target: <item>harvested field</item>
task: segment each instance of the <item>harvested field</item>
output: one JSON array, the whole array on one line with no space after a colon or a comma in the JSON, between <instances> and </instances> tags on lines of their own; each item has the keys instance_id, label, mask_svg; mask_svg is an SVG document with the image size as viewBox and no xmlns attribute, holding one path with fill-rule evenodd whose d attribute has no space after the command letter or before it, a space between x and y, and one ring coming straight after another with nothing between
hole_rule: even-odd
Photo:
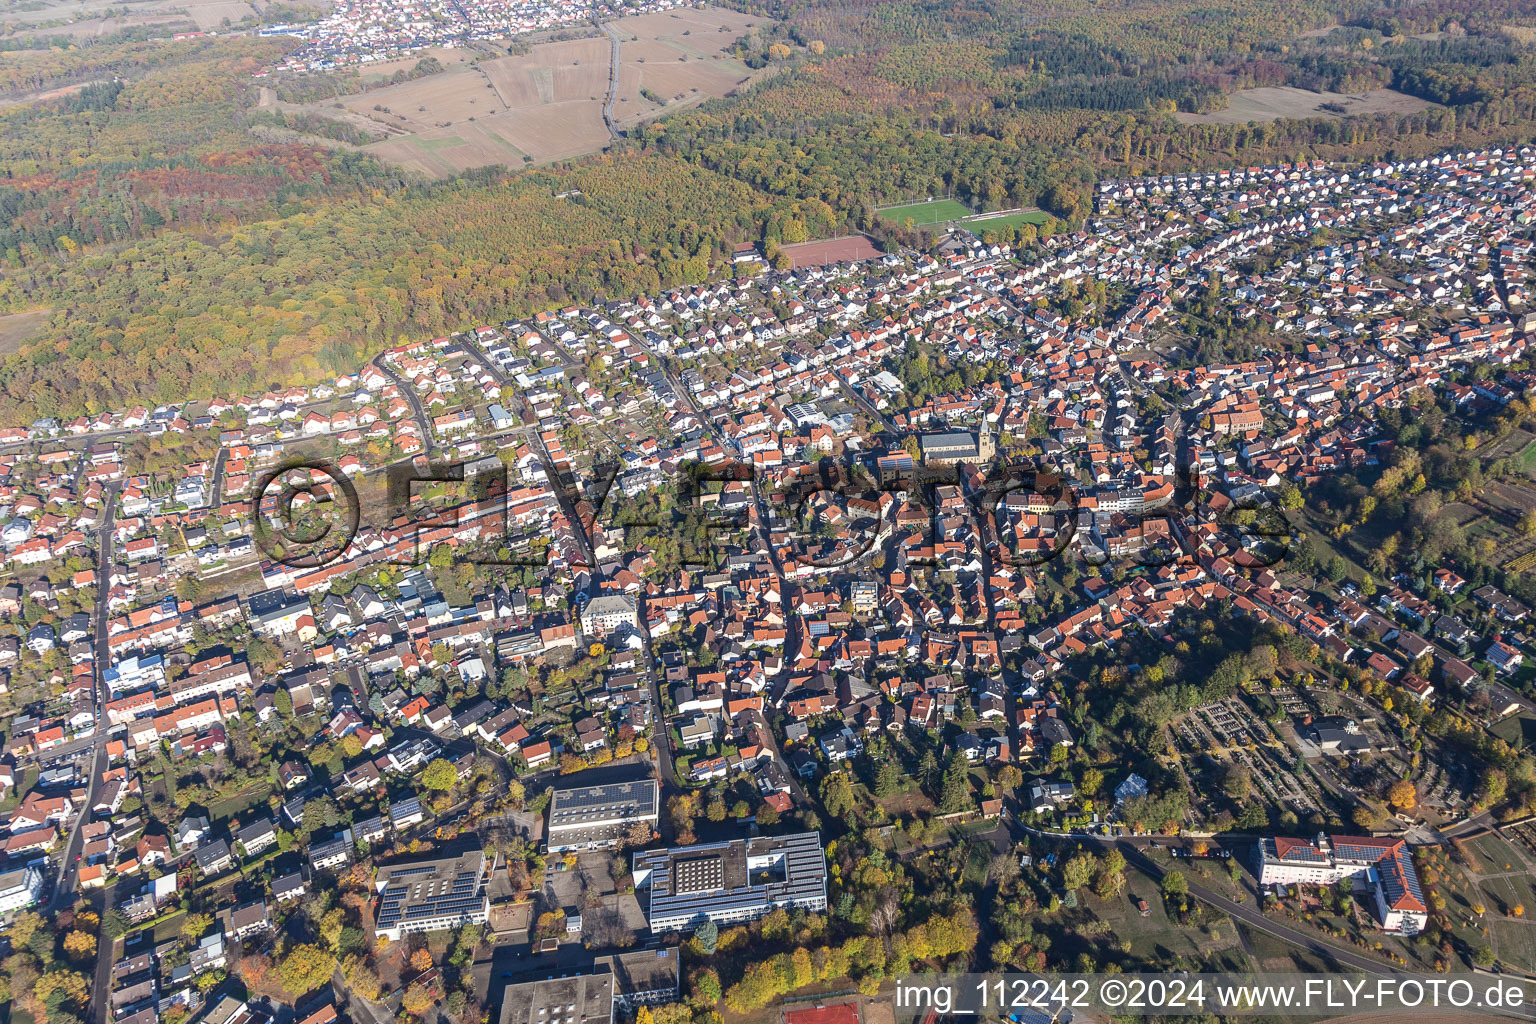
<instances>
[{"instance_id":1,"label":"harvested field","mask_svg":"<svg viewBox=\"0 0 1536 1024\"><path fill-rule=\"evenodd\" d=\"M528 54L483 62L481 68L508 108L517 108L576 100L600 100L606 91L610 43L603 37L537 45Z\"/></svg>"},{"instance_id":2,"label":"harvested field","mask_svg":"<svg viewBox=\"0 0 1536 1024\"><path fill-rule=\"evenodd\" d=\"M229 16L234 22L255 12L251 6L238 0L153 0L139 3L124 3L119 0L45 0L35 4L8 4L0 14L0 23L21 37L86 39L134 28L153 26L167 33L219 27L222 17ZM226 5L231 9L239 8L242 13L217 12ZM69 24L51 24L66 18Z\"/></svg>"},{"instance_id":3,"label":"harvested field","mask_svg":"<svg viewBox=\"0 0 1536 1024\"><path fill-rule=\"evenodd\" d=\"M474 117L488 116L501 110L504 106L490 83L476 69L450 71L398 85L381 88L349 97L342 101L347 109L392 128L401 128L414 133L454 125ZM325 107L320 107L316 112L325 113Z\"/></svg>"},{"instance_id":4,"label":"harvested field","mask_svg":"<svg viewBox=\"0 0 1536 1024\"><path fill-rule=\"evenodd\" d=\"M609 85L611 41L606 36L535 44L525 53L470 64L462 50L438 58L448 68L440 74L346 98L344 112L330 103L308 105L308 110L394 136L365 147L380 158L437 178L484 165L550 162L600 150L611 140L602 116ZM723 51L760 19L721 9L705 8L662 12L612 22L621 39L614 121L623 127L730 92L758 76ZM384 77L415 59L372 67L369 72Z\"/></svg>"},{"instance_id":5,"label":"harvested field","mask_svg":"<svg viewBox=\"0 0 1536 1024\"><path fill-rule=\"evenodd\" d=\"M1521 452L1536 440L1536 435L1521 428L1516 428L1502 437L1486 444L1476 451L1479 457L1490 460L1510 456Z\"/></svg>"},{"instance_id":6,"label":"harvested field","mask_svg":"<svg viewBox=\"0 0 1536 1024\"><path fill-rule=\"evenodd\" d=\"M842 238L816 241L780 247L780 251L790 258L792 267L817 266L845 261L878 257L880 253L868 238L861 234Z\"/></svg>"},{"instance_id":7,"label":"harvested field","mask_svg":"<svg viewBox=\"0 0 1536 1024\"><path fill-rule=\"evenodd\" d=\"M188 14L202 31L217 30L237 23L256 14L255 10L250 4L236 0L210 0L204 3L191 0L185 4Z\"/></svg>"},{"instance_id":8,"label":"harvested field","mask_svg":"<svg viewBox=\"0 0 1536 1024\"><path fill-rule=\"evenodd\" d=\"M489 129L538 162L567 158L601 149L610 139L601 119L601 102L572 101L546 105L514 112L489 119Z\"/></svg>"},{"instance_id":9,"label":"harvested field","mask_svg":"<svg viewBox=\"0 0 1536 1024\"><path fill-rule=\"evenodd\" d=\"M494 117L481 121L388 140L370 145L368 150L381 158L433 177L452 175L460 165L481 166L493 163L502 163L512 166L520 165L524 154L495 130Z\"/></svg>"},{"instance_id":10,"label":"harvested field","mask_svg":"<svg viewBox=\"0 0 1536 1024\"><path fill-rule=\"evenodd\" d=\"M759 20L732 11L682 9L646 15L611 23L621 38L619 86L614 114L616 121L627 128L661 112L683 109L711 97L723 96L753 81L759 75L723 53L728 46ZM641 93L643 89L663 101L659 104Z\"/></svg>"},{"instance_id":11,"label":"harvested field","mask_svg":"<svg viewBox=\"0 0 1536 1024\"><path fill-rule=\"evenodd\" d=\"M639 87L648 88L667 101L668 106L688 99L692 94L724 95L743 81L746 76L701 62L694 61L686 63L650 63L643 65L625 65L625 71L637 70Z\"/></svg>"},{"instance_id":12,"label":"harvested field","mask_svg":"<svg viewBox=\"0 0 1536 1024\"><path fill-rule=\"evenodd\" d=\"M1231 94L1227 109L1203 114L1178 113L1174 115L1181 123L1240 123L1273 121L1282 118L1338 117L1380 113L1412 113L1434 105L1428 102L1390 89L1380 89L1358 94L1310 91L1293 87L1261 87ZM1345 109L1343 113L1321 109L1324 103L1342 105Z\"/></svg>"},{"instance_id":13,"label":"harvested field","mask_svg":"<svg viewBox=\"0 0 1536 1024\"><path fill-rule=\"evenodd\" d=\"M17 351L21 345L30 340L44 328L52 311L47 309L0 316L0 355L9 355Z\"/></svg>"},{"instance_id":14,"label":"harvested field","mask_svg":"<svg viewBox=\"0 0 1536 1024\"><path fill-rule=\"evenodd\" d=\"M419 51L407 57L364 65L360 70L360 76L364 82L372 83L382 81L391 77L398 71L410 71L423 59L431 57L437 60L444 68L449 69L467 63L478 54L474 50L462 48L433 47L424 51Z\"/></svg>"}]
</instances>

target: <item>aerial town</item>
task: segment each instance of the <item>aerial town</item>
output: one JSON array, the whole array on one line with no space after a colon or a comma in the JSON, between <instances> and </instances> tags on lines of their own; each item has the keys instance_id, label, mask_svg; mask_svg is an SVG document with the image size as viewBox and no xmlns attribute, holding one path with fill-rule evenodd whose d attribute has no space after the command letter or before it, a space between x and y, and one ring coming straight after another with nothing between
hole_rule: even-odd
<instances>
[{"instance_id":1,"label":"aerial town","mask_svg":"<svg viewBox=\"0 0 1536 1024\"><path fill-rule=\"evenodd\" d=\"M349 376L187 404L129 408L0 428L0 697L5 711L0 902L12 949L63 950L71 969L32 975L49 1019L121 1024L432 1021L710 1023L783 1004L786 1024L875 1024L888 978L924 967L1180 970L1335 961L1360 969L1536 968L1525 908L1536 858L1532 600L1536 547L1535 314L1528 312L1536 149L1519 147L1348 165L1312 162L1099 182L1081 231L942 232L934 244L803 265L772 246L741 245L729 274L660 294L624 296L399 344ZM390 52L467 29L429 5L384 27L359 4L322 23L313 53ZM550 24L562 7L446 7L505 24ZM63 1017L68 978L89 988L90 1016Z\"/></svg>"},{"instance_id":2,"label":"aerial town","mask_svg":"<svg viewBox=\"0 0 1536 1024\"><path fill-rule=\"evenodd\" d=\"M305 43L270 70L317 72L353 65L390 61L434 47L457 47L473 41L503 40L531 33L588 27L608 17L665 11L679 5L683 0L637 0L623 4L579 3L568 0L480 0L469 4L436 0L408 0L399 3L380 0L340 0L320 19L304 23L270 25L259 30L263 36L294 36Z\"/></svg>"}]
</instances>

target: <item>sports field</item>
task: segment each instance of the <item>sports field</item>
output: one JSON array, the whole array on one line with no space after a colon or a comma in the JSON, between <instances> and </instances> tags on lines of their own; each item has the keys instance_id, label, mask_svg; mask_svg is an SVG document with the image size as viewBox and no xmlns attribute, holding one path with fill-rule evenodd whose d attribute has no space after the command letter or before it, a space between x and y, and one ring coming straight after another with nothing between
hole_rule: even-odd
<instances>
[{"instance_id":1,"label":"sports field","mask_svg":"<svg viewBox=\"0 0 1536 1024\"><path fill-rule=\"evenodd\" d=\"M940 199L879 210L880 218L893 225L900 226L910 219L916 226L937 224L961 219L972 214L960 201L949 199Z\"/></svg>"},{"instance_id":2,"label":"sports field","mask_svg":"<svg viewBox=\"0 0 1536 1024\"><path fill-rule=\"evenodd\" d=\"M859 234L838 239L825 240L782 246L779 250L790 258L792 268L819 266L846 261L872 259L877 258L880 254L867 237Z\"/></svg>"},{"instance_id":3,"label":"sports field","mask_svg":"<svg viewBox=\"0 0 1536 1024\"><path fill-rule=\"evenodd\" d=\"M1027 223L1039 225L1044 223L1049 214L1039 210L1035 210L995 217L988 217L964 222L964 227L974 232L990 229L1011 228Z\"/></svg>"}]
</instances>

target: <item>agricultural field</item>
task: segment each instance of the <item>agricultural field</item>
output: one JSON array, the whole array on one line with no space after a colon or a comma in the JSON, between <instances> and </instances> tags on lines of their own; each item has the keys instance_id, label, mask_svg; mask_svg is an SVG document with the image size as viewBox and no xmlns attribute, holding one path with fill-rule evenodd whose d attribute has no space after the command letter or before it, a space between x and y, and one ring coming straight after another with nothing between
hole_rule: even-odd
<instances>
[{"instance_id":1,"label":"agricultural field","mask_svg":"<svg viewBox=\"0 0 1536 1024\"><path fill-rule=\"evenodd\" d=\"M15 27L15 35L65 36L81 40L147 26L163 27L167 31L216 31L239 23L260 13L270 0L154 0L138 3L124 3L119 0L82 0L78 2L45 1L33 4L9 4L0 15L0 23Z\"/></svg>"},{"instance_id":2,"label":"agricultural field","mask_svg":"<svg viewBox=\"0 0 1536 1024\"><path fill-rule=\"evenodd\" d=\"M25 342L44 329L52 310L44 309L0 316L0 355L13 354Z\"/></svg>"},{"instance_id":3,"label":"agricultural field","mask_svg":"<svg viewBox=\"0 0 1536 1024\"><path fill-rule=\"evenodd\" d=\"M364 148L382 159L432 177L445 177L465 169L496 164L546 163L601 150L612 138L602 117L611 69L612 42L606 34L582 39L534 44L524 54L472 61L463 50L438 57L446 70L434 75L348 97L340 106L333 102L311 104L304 109L353 124L383 138ZM744 86L759 76L724 51L758 20L733 11L706 8L683 9L623 19L608 25L620 38L620 63L613 115L621 129ZM385 78L396 68L380 64L369 74ZM411 66L414 60L392 64Z\"/></svg>"},{"instance_id":4,"label":"agricultural field","mask_svg":"<svg viewBox=\"0 0 1536 1024\"><path fill-rule=\"evenodd\" d=\"M1383 113L1400 114L1412 113L1434 106L1427 101L1385 88L1357 94L1318 92L1292 87L1260 87L1231 94L1227 109L1202 114L1178 113L1174 115L1180 122L1188 124L1205 123L1230 124L1272 121L1283 118L1343 117ZM1324 104L1342 106L1345 112L1323 108Z\"/></svg>"},{"instance_id":5,"label":"agricultural field","mask_svg":"<svg viewBox=\"0 0 1536 1024\"><path fill-rule=\"evenodd\" d=\"M608 26L620 35L620 71L613 117L623 129L665 112L683 109L750 84L760 74L724 54L724 50L757 23L757 19L726 10L685 8L624 19Z\"/></svg>"},{"instance_id":6,"label":"agricultural field","mask_svg":"<svg viewBox=\"0 0 1536 1024\"><path fill-rule=\"evenodd\" d=\"M1512 456L1528 448L1536 439L1536 435L1522 428L1517 427L1498 439L1488 442L1477 450L1478 456L1488 461Z\"/></svg>"},{"instance_id":7,"label":"agricultural field","mask_svg":"<svg viewBox=\"0 0 1536 1024\"><path fill-rule=\"evenodd\" d=\"M430 57L447 69L471 62L481 54L475 49L456 47L434 47L398 59L368 64L359 69L359 76L364 83L372 85L385 81L398 72L410 72L420 60Z\"/></svg>"},{"instance_id":8,"label":"agricultural field","mask_svg":"<svg viewBox=\"0 0 1536 1024\"><path fill-rule=\"evenodd\" d=\"M940 224L950 221L958 221L971 216L972 212L964 204L952 199L939 199L878 210L880 218L888 223L899 226L910 220L916 226Z\"/></svg>"}]
</instances>

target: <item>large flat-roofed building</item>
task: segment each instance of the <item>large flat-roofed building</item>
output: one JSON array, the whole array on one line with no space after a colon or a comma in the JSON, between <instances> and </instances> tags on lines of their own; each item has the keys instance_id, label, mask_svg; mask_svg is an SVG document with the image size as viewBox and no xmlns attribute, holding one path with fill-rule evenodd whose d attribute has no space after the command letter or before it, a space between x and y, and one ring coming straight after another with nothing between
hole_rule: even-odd
<instances>
[{"instance_id":1,"label":"large flat-roofed building","mask_svg":"<svg viewBox=\"0 0 1536 1024\"><path fill-rule=\"evenodd\" d=\"M1257 848L1258 876L1261 886L1298 884L1331 885L1348 878L1374 896L1378 921L1386 932L1415 935L1426 925L1428 908L1405 839L1388 837L1319 836L1313 841L1288 837L1261 838Z\"/></svg>"},{"instance_id":2,"label":"large flat-roofed building","mask_svg":"<svg viewBox=\"0 0 1536 1024\"><path fill-rule=\"evenodd\" d=\"M652 932L659 933L688 929L707 920L730 924L758 919L778 907L824 911L827 905L826 862L819 834L814 832L638 852L633 857L633 879Z\"/></svg>"},{"instance_id":3,"label":"large flat-roofed building","mask_svg":"<svg viewBox=\"0 0 1536 1024\"><path fill-rule=\"evenodd\" d=\"M503 992L499 1024L602 1024L613 1021L615 977L610 972L550 978L507 985Z\"/></svg>"},{"instance_id":4,"label":"large flat-roofed building","mask_svg":"<svg viewBox=\"0 0 1536 1024\"><path fill-rule=\"evenodd\" d=\"M643 823L654 827L659 819L659 787L655 778L616 783L555 789L550 802L547 840L550 853L607 848L617 844L634 823Z\"/></svg>"},{"instance_id":5,"label":"large flat-roofed building","mask_svg":"<svg viewBox=\"0 0 1536 1024\"><path fill-rule=\"evenodd\" d=\"M607 970L614 976L613 998L616 1008L632 1015L641 1005L661 1005L677 1001L680 993L680 950L672 946L656 949L644 949L599 958L594 966L598 971Z\"/></svg>"},{"instance_id":6,"label":"large flat-roofed building","mask_svg":"<svg viewBox=\"0 0 1536 1024\"><path fill-rule=\"evenodd\" d=\"M588 969L576 968L564 976L514 982L504 987L499 1024L596 1024L634 1015L640 1006L665 1004L677 1001L680 993L679 949L673 948L635 950L596 958Z\"/></svg>"},{"instance_id":7,"label":"large flat-roofed building","mask_svg":"<svg viewBox=\"0 0 1536 1024\"><path fill-rule=\"evenodd\" d=\"M34 905L39 901L43 885L43 877L37 868L29 866L0 874L0 914L8 914Z\"/></svg>"},{"instance_id":8,"label":"large flat-roofed building","mask_svg":"<svg viewBox=\"0 0 1536 1024\"><path fill-rule=\"evenodd\" d=\"M489 876L483 851L476 850L454 857L407 862L380 866L375 881L375 888L380 893L375 932L396 941L408 933L440 930L471 923L484 923L488 918L489 903L486 889Z\"/></svg>"}]
</instances>

